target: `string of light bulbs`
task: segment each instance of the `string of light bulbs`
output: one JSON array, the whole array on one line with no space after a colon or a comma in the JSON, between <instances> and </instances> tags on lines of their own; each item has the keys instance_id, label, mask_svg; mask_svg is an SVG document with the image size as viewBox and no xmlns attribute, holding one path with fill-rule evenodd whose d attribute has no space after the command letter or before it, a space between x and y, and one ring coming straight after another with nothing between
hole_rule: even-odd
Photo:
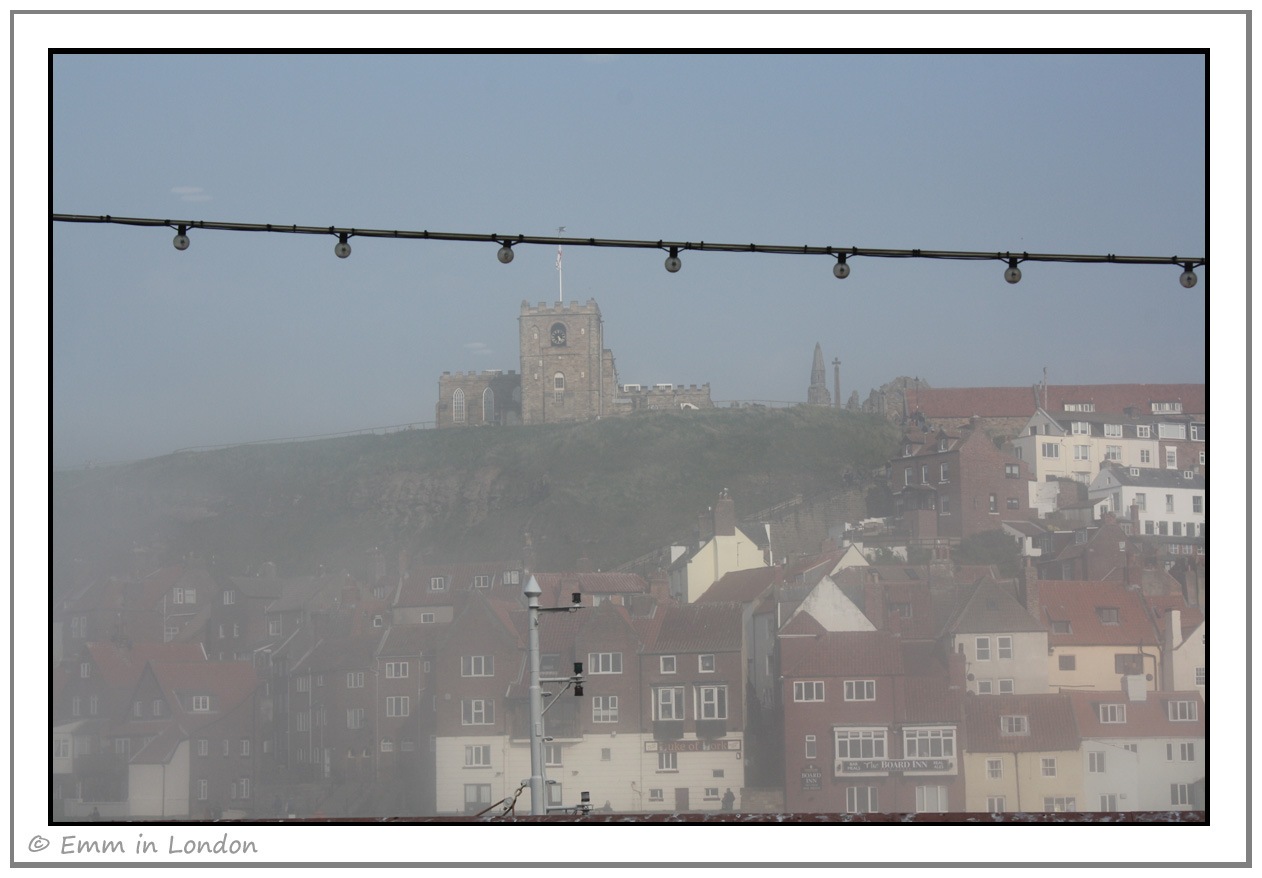
<instances>
[{"instance_id":1,"label":"string of light bulbs","mask_svg":"<svg viewBox=\"0 0 1262 878\"><path fill-rule=\"evenodd\" d=\"M338 238L333 250L336 256L345 259L352 253L349 239L353 237L498 243L497 259L504 264L512 263L516 245L579 246L662 250L668 253L664 266L668 272L677 273L682 267L680 251L715 252L743 252L830 256L834 258L833 275L844 280L850 273L849 259L854 257L935 259L976 261L997 260L1007 264L1003 278L1013 285L1022 279L1021 263L1030 262L1182 266L1179 281L1185 289L1195 287L1199 279L1194 269L1208 265L1204 257L1059 254L1000 251L965 251L781 245L611 239L526 235L515 235L369 229L351 227L245 223L63 214L52 214L53 222L80 223L100 223L146 227L168 227L177 231L172 243L178 251L187 250L191 243L188 233L191 229L317 235L328 235Z\"/></svg>"}]
</instances>

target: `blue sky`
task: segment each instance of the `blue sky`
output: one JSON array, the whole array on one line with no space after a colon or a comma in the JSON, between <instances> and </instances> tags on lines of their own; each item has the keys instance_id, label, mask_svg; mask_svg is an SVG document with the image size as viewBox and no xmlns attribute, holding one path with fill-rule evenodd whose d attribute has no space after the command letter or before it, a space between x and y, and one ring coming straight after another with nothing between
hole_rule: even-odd
<instances>
[{"instance_id":1,"label":"blue sky","mask_svg":"<svg viewBox=\"0 0 1262 878\"><path fill-rule=\"evenodd\" d=\"M178 56L76 55L53 60L53 210L62 213L484 233L550 234L561 224L573 236L901 248L1197 256L1206 254L1204 64L1198 55L374 55ZM332 256L333 238L194 231L189 251L176 252L167 230L56 224L53 231L53 452L55 466L138 459L177 449L431 421L441 371L516 367L519 303L556 300L555 250L521 246L511 266L497 263L494 245L354 239L349 260ZM679 274L664 272L661 253L571 247L565 252L565 298L599 301L622 382L710 383L714 400L805 400L814 343L841 362L843 397L906 373L940 386L1027 385L1047 374L1052 383L1204 381L1204 289L1183 290L1174 268L1027 264L1019 286L1003 283L1003 264L856 259L849 280L837 281L827 257L686 253Z\"/></svg>"}]
</instances>

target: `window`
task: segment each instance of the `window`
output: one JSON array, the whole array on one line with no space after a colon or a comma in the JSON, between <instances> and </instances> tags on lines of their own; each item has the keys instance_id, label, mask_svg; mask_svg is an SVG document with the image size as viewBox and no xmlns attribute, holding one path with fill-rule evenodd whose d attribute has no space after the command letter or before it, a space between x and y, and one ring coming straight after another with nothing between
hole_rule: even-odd
<instances>
[{"instance_id":1,"label":"window","mask_svg":"<svg viewBox=\"0 0 1262 878\"><path fill-rule=\"evenodd\" d=\"M1059 444L1048 442L1044 442L1042 445L1042 457L1050 459L1055 459L1059 458Z\"/></svg>"},{"instance_id":2,"label":"window","mask_svg":"<svg viewBox=\"0 0 1262 878\"><path fill-rule=\"evenodd\" d=\"M379 747L381 753L392 753L394 750L394 744L392 740L387 738L381 740Z\"/></svg>"},{"instance_id":3,"label":"window","mask_svg":"<svg viewBox=\"0 0 1262 878\"><path fill-rule=\"evenodd\" d=\"M1154 535L1155 530L1153 521L1149 520L1144 522L1144 531L1146 535Z\"/></svg>"},{"instance_id":4,"label":"window","mask_svg":"<svg viewBox=\"0 0 1262 878\"><path fill-rule=\"evenodd\" d=\"M301 692L308 692L310 688L310 683L311 681L310 676L301 676L296 679L296 691Z\"/></svg>"},{"instance_id":5,"label":"window","mask_svg":"<svg viewBox=\"0 0 1262 878\"><path fill-rule=\"evenodd\" d=\"M446 578L441 576L431 577L430 588L431 591L442 591L446 589Z\"/></svg>"},{"instance_id":6,"label":"window","mask_svg":"<svg viewBox=\"0 0 1262 878\"><path fill-rule=\"evenodd\" d=\"M1041 773L1043 777L1055 777L1057 774L1056 757L1043 757L1041 760Z\"/></svg>"},{"instance_id":7,"label":"window","mask_svg":"<svg viewBox=\"0 0 1262 878\"><path fill-rule=\"evenodd\" d=\"M546 766L558 767L562 766L563 746L558 744L544 744L544 757Z\"/></svg>"},{"instance_id":8,"label":"window","mask_svg":"<svg viewBox=\"0 0 1262 878\"><path fill-rule=\"evenodd\" d=\"M520 572L516 570L511 570L503 572L502 583L505 585L516 585L520 584Z\"/></svg>"},{"instance_id":9,"label":"window","mask_svg":"<svg viewBox=\"0 0 1262 878\"><path fill-rule=\"evenodd\" d=\"M279 619L270 619L268 622L268 636L279 636L282 632L282 621Z\"/></svg>"},{"instance_id":10,"label":"window","mask_svg":"<svg viewBox=\"0 0 1262 878\"><path fill-rule=\"evenodd\" d=\"M461 656L461 676L466 677L489 677L494 676L494 656L486 655L477 655L473 656Z\"/></svg>"},{"instance_id":11,"label":"window","mask_svg":"<svg viewBox=\"0 0 1262 878\"><path fill-rule=\"evenodd\" d=\"M1020 478L1020 468L1019 464L1005 464L1005 478L1015 479Z\"/></svg>"},{"instance_id":12,"label":"window","mask_svg":"<svg viewBox=\"0 0 1262 878\"><path fill-rule=\"evenodd\" d=\"M1088 773L1104 773L1105 769L1105 753L1102 751L1088 751Z\"/></svg>"},{"instance_id":13,"label":"window","mask_svg":"<svg viewBox=\"0 0 1262 878\"><path fill-rule=\"evenodd\" d=\"M197 740L197 755L203 757L208 756L208 739L203 738Z\"/></svg>"},{"instance_id":14,"label":"window","mask_svg":"<svg viewBox=\"0 0 1262 878\"><path fill-rule=\"evenodd\" d=\"M672 655L662 655L659 660L660 673L665 674L676 674L676 657Z\"/></svg>"},{"instance_id":15,"label":"window","mask_svg":"<svg viewBox=\"0 0 1262 878\"><path fill-rule=\"evenodd\" d=\"M934 758L951 757L955 755L955 728L918 728L916 729L904 729L904 757L909 758Z\"/></svg>"},{"instance_id":16,"label":"window","mask_svg":"<svg viewBox=\"0 0 1262 878\"><path fill-rule=\"evenodd\" d=\"M1072 655L1060 655L1058 658L1058 669L1062 671L1072 671L1076 670L1076 656Z\"/></svg>"},{"instance_id":17,"label":"window","mask_svg":"<svg viewBox=\"0 0 1262 878\"><path fill-rule=\"evenodd\" d=\"M233 605L235 602L235 590L229 589L222 592L222 601L224 605Z\"/></svg>"},{"instance_id":18,"label":"window","mask_svg":"<svg viewBox=\"0 0 1262 878\"><path fill-rule=\"evenodd\" d=\"M1019 510L1020 506L1018 498L1008 498L1006 502L1007 508L1010 510Z\"/></svg>"},{"instance_id":19,"label":"window","mask_svg":"<svg viewBox=\"0 0 1262 878\"><path fill-rule=\"evenodd\" d=\"M989 512L993 514L998 512L997 498L995 494L989 494Z\"/></svg>"},{"instance_id":20,"label":"window","mask_svg":"<svg viewBox=\"0 0 1262 878\"><path fill-rule=\"evenodd\" d=\"M488 387L484 389L482 401L483 413L483 423L495 423L495 405L494 394L491 388Z\"/></svg>"},{"instance_id":21,"label":"window","mask_svg":"<svg viewBox=\"0 0 1262 878\"><path fill-rule=\"evenodd\" d=\"M949 463L942 463L940 466L940 477L939 481L944 483L949 481Z\"/></svg>"},{"instance_id":22,"label":"window","mask_svg":"<svg viewBox=\"0 0 1262 878\"><path fill-rule=\"evenodd\" d=\"M663 788L650 788L649 793L649 800L652 801L659 802L664 801Z\"/></svg>"},{"instance_id":23,"label":"window","mask_svg":"<svg viewBox=\"0 0 1262 878\"><path fill-rule=\"evenodd\" d=\"M991 656L990 653L990 637L976 637L975 642L975 650L976 660L981 661L989 661Z\"/></svg>"},{"instance_id":24,"label":"window","mask_svg":"<svg viewBox=\"0 0 1262 878\"><path fill-rule=\"evenodd\" d=\"M875 700L875 680L846 680L844 684L844 701L870 701Z\"/></svg>"},{"instance_id":25,"label":"window","mask_svg":"<svg viewBox=\"0 0 1262 878\"><path fill-rule=\"evenodd\" d=\"M987 809L988 813L1005 813L1005 797L1001 796L993 796L987 798Z\"/></svg>"},{"instance_id":26,"label":"window","mask_svg":"<svg viewBox=\"0 0 1262 878\"><path fill-rule=\"evenodd\" d=\"M654 689L654 719L658 721L671 721L684 719L683 686L678 687L662 687Z\"/></svg>"},{"instance_id":27,"label":"window","mask_svg":"<svg viewBox=\"0 0 1262 878\"><path fill-rule=\"evenodd\" d=\"M713 673L715 670L715 656L712 654L703 654L698 656L698 670L702 673Z\"/></svg>"},{"instance_id":28,"label":"window","mask_svg":"<svg viewBox=\"0 0 1262 878\"><path fill-rule=\"evenodd\" d=\"M1143 512L1146 511L1146 494L1138 491L1134 496L1134 502L1139 511Z\"/></svg>"},{"instance_id":29,"label":"window","mask_svg":"<svg viewBox=\"0 0 1262 878\"><path fill-rule=\"evenodd\" d=\"M904 472L904 485L908 486L912 484L912 474L913 470L909 466Z\"/></svg>"},{"instance_id":30,"label":"window","mask_svg":"<svg viewBox=\"0 0 1262 878\"><path fill-rule=\"evenodd\" d=\"M1195 670L1195 685L1200 686L1204 686L1206 683L1206 671L1205 667L1197 667Z\"/></svg>"},{"instance_id":31,"label":"window","mask_svg":"<svg viewBox=\"0 0 1262 878\"><path fill-rule=\"evenodd\" d=\"M1071 422L1071 435L1090 435L1090 426L1088 422L1076 421Z\"/></svg>"},{"instance_id":32,"label":"window","mask_svg":"<svg viewBox=\"0 0 1262 878\"><path fill-rule=\"evenodd\" d=\"M612 761L612 748L601 748L601 761L606 762Z\"/></svg>"},{"instance_id":33,"label":"window","mask_svg":"<svg viewBox=\"0 0 1262 878\"><path fill-rule=\"evenodd\" d=\"M1157 522L1159 535L1167 535L1168 531L1168 524L1166 520L1162 520Z\"/></svg>"},{"instance_id":34,"label":"window","mask_svg":"<svg viewBox=\"0 0 1262 878\"><path fill-rule=\"evenodd\" d=\"M1151 464L1151 449L1141 449L1139 453L1139 460L1141 464Z\"/></svg>"},{"instance_id":35,"label":"window","mask_svg":"<svg viewBox=\"0 0 1262 878\"><path fill-rule=\"evenodd\" d=\"M1206 452L1202 450L1199 454L1198 460L1200 465L1204 466L1206 462Z\"/></svg>"},{"instance_id":36,"label":"window","mask_svg":"<svg viewBox=\"0 0 1262 878\"><path fill-rule=\"evenodd\" d=\"M1119 703L1099 704L1099 717L1101 723L1110 724L1118 724L1126 722L1126 705Z\"/></svg>"},{"instance_id":37,"label":"window","mask_svg":"<svg viewBox=\"0 0 1262 878\"><path fill-rule=\"evenodd\" d=\"M1192 496L1192 509L1193 513L1198 514L1203 512L1203 498L1200 496Z\"/></svg>"},{"instance_id":38,"label":"window","mask_svg":"<svg viewBox=\"0 0 1262 878\"><path fill-rule=\"evenodd\" d=\"M592 701L592 718L594 723L616 723L618 719L618 699L616 695L607 695L605 696L593 696Z\"/></svg>"},{"instance_id":39,"label":"window","mask_svg":"<svg viewBox=\"0 0 1262 878\"><path fill-rule=\"evenodd\" d=\"M386 677L389 679L408 678L409 663L404 660L399 662L386 662Z\"/></svg>"},{"instance_id":40,"label":"window","mask_svg":"<svg viewBox=\"0 0 1262 878\"><path fill-rule=\"evenodd\" d=\"M1076 812L1076 797L1061 797L1044 797L1044 812Z\"/></svg>"},{"instance_id":41,"label":"window","mask_svg":"<svg viewBox=\"0 0 1262 878\"><path fill-rule=\"evenodd\" d=\"M405 717L409 716L409 696L388 696L386 699L387 717Z\"/></svg>"},{"instance_id":42,"label":"window","mask_svg":"<svg viewBox=\"0 0 1262 878\"><path fill-rule=\"evenodd\" d=\"M1177 469L1177 449L1174 447L1165 447L1165 465L1167 469Z\"/></svg>"},{"instance_id":43,"label":"window","mask_svg":"<svg viewBox=\"0 0 1262 878\"><path fill-rule=\"evenodd\" d=\"M929 467L927 464L921 466L921 483L926 485L929 481Z\"/></svg>"},{"instance_id":44,"label":"window","mask_svg":"<svg viewBox=\"0 0 1262 878\"><path fill-rule=\"evenodd\" d=\"M912 618L912 605L907 602L890 602L886 604L887 614L900 616L903 620L908 620Z\"/></svg>"},{"instance_id":45,"label":"window","mask_svg":"<svg viewBox=\"0 0 1262 878\"><path fill-rule=\"evenodd\" d=\"M1100 811L1117 811L1117 794L1101 794L1100 799Z\"/></svg>"},{"instance_id":46,"label":"window","mask_svg":"<svg viewBox=\"0 0 1262 878\"><path fill-rule=\"evenodd\" d=\"M1090 461L1090 445L1074 445L1074 459L1078 461Z\"/></svg>"},{"instance_id":47,"label":"window","mask_svg":"<svg viewBox=\"0 0 1262 878\"><path fill-rule=\"evenodd\" d=\"M1106 437L1110 437L1117 438L1123 436L1123 429L1121 424L1105 424L1103 428L1103 435Z\"/></svg>"},{"instance_id":48,"label":"window","mask_svg":"<svg viewBox=\"0 0 1262 878\"><path fill-rule=\"evenodd\" d=\"M1172 522L1172 536L1182 536L1182 523L1178 521Z\"/></svg>"},{"instance_id":49,"label":"window","mask_svg":"<svg viewBox=\"0 0 1262 878\"><path fill-rule=\"evenodd\" d=\"M1072 634L1072 623L1067 620L1052 620L1052 634Z\"/></svg>"},{"instance_id":50,"label":"window","mask_svg":"<svg viewBox=\"0 0 1262 878\"><path fill-rule=\"evenodd\" d=\"M421 613L421 624L432 624L436 622L436 617L434 613Z\"/></svg>"},{"instance_id":51,"label":"window","mask_svg":"<svg viewBox=\"0 0 1262 878\"><path fill-rule=\"evenodd\" d=\"M1014 680L1010 679L1000 679L998 682L998 688L999 694L1014 694Z\"/></svg>"},{"instance_id":52,"label":"window","mask_svg":"<svg viewBox=\"0 0 1262 878\"><path fill-rule=\"evenodd\" d=\"M1171 784L1171 806L1185 806L1190 805L1189 785L1185 783Z\"/></svg>"},{"instance_id":53,"label":"window","mask_svg":"<svg viewBox=\"0 0 1262 878\"><path fill-rule=\"evenodd\" d=\"M999 758L989 758L986 761L988 779L1001 779L1003 776L1003 760Z\"/></svg>"},{"instance_id":54,"label":"window","mask_svg":"<svg viewBox=\"0 0 1262 878\"><path fill-rule=\"evenodd\" d=\"M348 672L346 676L346 684L347 688L363 688L364 684L364 672Z\"/></svg>"},{"instance_id":55,"label":"window","mask_svg":"<svg viewBox=\"0 0 1262 878\"><path fill-rule=\"evenodd\" d=\"M452 415L454 423L464 423L466 419L465 394L462 389L457 388L453 393L452 398Z\"/></svg>"},{"instance_id":56,"label":"window","mask_svg":"<svg viewBox=\"0 0 1262 878\"><path fill-rule=\"evenodd\" d=\"M877 795L877 788L870 786L862 786L858 787L847 787L846 792L846 813L874 813L878 812Z\"/></svg>"},{"instance_id":57,"label":"window","mask_svg":"<svg viewBox=\"0 0 1262 878\"><path fill-rule=\"evenodd\" d=\"M997 636L998 659L1009 659L1013 658L1013 642L1011 636Z\"/></svg>"},{"instance_id":58,"label":"window","mask_svg":"<svg viewBox=\"0 0 1262 878\"><path fill-rule=\"evenodd\" d=\"M1186 438L1186 429L1184 424L1179 424L1163 423L1158 425L1158 437L1164 439L1175 439L1182 440Z\"/></svg>"},{"instance_id":59,"label":"window","mask_svg":"<svg viewBox=\"0 0 1262 878\"><path fill-rule=\"evenodd\" d=\"M553 398L555 403L563 403L565 391L565 376L560 372L556 372L553 379L554 385L553 389L554 391Z\"/></svg>"},{"instance_id":60,"label":"window","mask_svg":"<svg viewBox=\"0 0 1262 878\"><path fill-rule=\"evenodd\" d=\"M993 681L989 680L978 680L976 685L978 694L985 695L993 694Z\"/></svg>"},{"instance_id":61,"label":"window","mask_svg":"<svg viewBox=\"0 0 1262 878\"><path fill-rule=\"evenodd\" d=\"M940 512L943 515L950 515L950 498L948 495L944 495L939 498Z\"/></svg>"},{"instance_id":62,"label":"window","mask_svg":"<svg viewBox=\"0 0 1262 878\"><path fill-rule=\"evenodd\" d=\"M1006 736L1021 736L1029 734L1029 728L1028 717L1021 715L1005 715L1000 717L1001 735Z\"/></svg>"},{"instance_id":63,"label":"window","mask_svg":"<svg viewBox=\"0 0 1262 878\"><path fill-rule=\"evenodd\" d=\"M887 730L882 729L835 729L836 759L884 759L886 755Z\"/></svg>"},{"instance_id":64,"label":"window","mask_svg":"<svg viewBox=\"0 0 1262 878\"><path fill-rule=\"evenodd\" d=\"M1093 412L1095 409L1094 403L1089 402L1085 403L1065 403L1063 410L1067 412L1070 411Z\"/></svg>"},{"instance_id":65,"label":"window","mask_svg":"<svg viewBox=\"0 0 1262 878\"><path fill-rule=\"evenodd\" d=\"M464 699L462 703L462 725L488 725L494 723L494 706L492 700L482 699Z\"/></svg>"},{"instance_id":66,"label":"window","mask_svg":"<svg viewBox=\"0 0 1262 878\"><path fill-rule=\"evenodd\" d=\"M208 779L198 779L197 798L200 801L204 801L208 800Z\"/></svg>"},{"instance_id":67,"label":"window","mask_svg":"<svg viewBox=\"0 0 1262 878\"><path fill-rule=\"evenodd\" d=\"M819 701L824 701L824 683L821 681L794 681L794 702Z\"/></svg>"},{"instance_id":68,"label":"window","mask_svg":"<svg viewBox=\"0 0 1262 878\"><path fill-rule=\"evenodd\" d=\"M1119 612L1118 608L1108 607L1096 607L1096 613L1101 624L1114 626L1119 624Z\"/></svg>"},{"instance_id":69,"label":"window","mask_svg":"<svg viewBox=\"0 0 1262 878\"><path fill-rule=\"evenodd\" d=\"M622 674L622 655L619 651L614 653L588 653L588 674Z\"/></svg>"},{"instance_id":70,"label":"window","mask_svg":"<svg viewBox=\"0 0 1262 878\"><path fill-rule=\"evenodd\" d=\"M483 574L473 576L473 584L475 588L489 588L491 584L491 576Z\"/></svg>"},{"instance_id":71,"label":"window","mask_svg":"<svg viewBox=\"0 0 1262 878\"><path fill-rule=\"evenodd\" d=\"M1174 495L1170 494L1165 494L1165 512L1174 512Z\"/></svg>"},{"instance_id":72,"label":"window","mask_svg":"<svg viewBox=\"0 0 1262 878\"><path fill-rule=\"evenodd\" d=\"M1194 743L1188 742L1176 744L1172 743L1167 743L1166 748L1166 757L1167 761L1171 761L1190 762L1195 761L1195 747Z\"/></svg>"},{"instance_id":73,"label":"window","mask_svg":"<svg viewBox=\"0 0 1262 878\"><path fill-rule=\"evenodd\" d=\"M698 720L727 720L727 686L699 686L697 690L696 715Z\"/></svg>"},{"instance_id":74,"label":"window","mask_svg":"<svg viewBox=\"0 0 1262 878\"><path fill-rule=\"evenodd\" d=\"M658 751L658 762L657 771L678 771L678 766L677 753L674 751Z\"/></svg>"},{"instance_id":75,"label":"window","mask_svg":"<svg viewBox=\"0 0 1262 878\"><path fill-rule=\"evenodd\" d=\"M1148 425L1138 425L1136 428L1138 438L1146 439L1151 438L1151 427Z\"/></svg>"},{"instance_id":76,"label":"window","mask_svg":"<svg viewBox=\"0 0 1262 878\"><path fill-rule=\"evenodd\" d=\"M296 725L295 730L299 732L306 732L310 730L308 713L297 713L295 716Z\"/></svg>"},{"instance_id":77,"label":"window","mask_svg":"<svg viewBox=\"0 0 1262 878\"><path fill-rule=\"evenodd\" d=\"M1115 654L1115 673L1122 675L1143 675L1142 656L1138 654Z\"/></svg>"},{"instance_id":78,"label":"window","mask_svg":"<svg viewBox=\"0 0 1262 878\"><path fill-rule=\"evenodd\" d=\"M817 759L817 740L815 735L811 734L805 736L804 747L804 758L812 760Z\"/></svg>"},{"instance_id":79,"label":"window","mask_svg":"<svg viewBox=\"0 0 1262 878\"><path fill-rule=\"evenodd\" d=\"M196 695L191 697L191 711L196 712L209 712L210 708L210 700L209 696L203 695ZM157 710L154 714L157 715Z\"/></svg>"},{"instance_id":80,"label":"window","mask_svg":"<svg viewBox=\"0 0 1262 878\"><path fill-rule=\"evenodd\" d=\"M226 738L222 740L222 755L227 758L230 754L230 741Z\"/></svg>"},{"instance_id":81,"label":"window","mask_svg":"<svg viewBox=\"0 0 1262 878\"><path fill-rule=\"evenodd\" d=\"M364 727L364 718L365 712L364 708L352 708L347 710L347 729L359 729Z\"/></svg>"},{"instance_id":82,"label":"window","mask_svg":"<svg viewBox=\"0 0 1262 878\"><path fill-rule=\"evenodd\" d=\"M250 756L251 750L251 741L247 738L242 738L239 743L239 756L246 757Z\"/></svg>"},{"instance_id":83,"label":"window","mask_svg":"<svg viewBox=\"0 0 1262 878\"><path fill-rule=\"evenodd\" d=\"M491 784L464 784L465 813L476 813L483 810L491 804Z\"/></svg>"},{"instance_id":84,"label":"window","mask_svg":"<svg viewBox=\"0 0 1262 878\"><path fill-rule=\"evenodd\" d=\"M944 813L948 810L947 799L947 786L935 785L933 786L917 786L916 791L916 813Z\"/></svg>"},{"instance_id":85,"label":"window","mask_svg":"<svg viewBox=\"0 0 1262 878\"><path fill-rule=\"evenodd\" d=\"M1197 706L1195 701L1170 701L1168 704L1168 716L1171 721L1193 721L1197 720Z\"/></svg>"},{"instance_id":86,"label":"window","mask_svg":"<svg viewBox=\"0 0 1262 878\"><path fill-rule=\"evenodd\" d=\"M1105 450L1105 459L1109 461L1115 461L1120 462L1122 458L1122 447L1114 445L1106 445Z\"/></svg>"}]
</instances>

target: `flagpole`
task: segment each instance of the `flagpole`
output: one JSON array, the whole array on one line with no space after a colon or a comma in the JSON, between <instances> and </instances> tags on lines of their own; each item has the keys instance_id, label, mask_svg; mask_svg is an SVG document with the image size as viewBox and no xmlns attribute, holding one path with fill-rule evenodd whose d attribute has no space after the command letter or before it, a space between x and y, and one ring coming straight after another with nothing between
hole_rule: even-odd
<instances>
[{"instance_id":1,"label":"flagpole","mask_svg":"<svg viewBox=\"0 0 1262 878\"><path fill-rule=\"evenodd\" d=\"M559 243L556 262L556 268L558 272L559 296L558 301L562 304L564 300L563 291L563 272L562 247ZM557 228L558 234L564 233L566 229L565 225Z\"/></svg>"}]
</instances>

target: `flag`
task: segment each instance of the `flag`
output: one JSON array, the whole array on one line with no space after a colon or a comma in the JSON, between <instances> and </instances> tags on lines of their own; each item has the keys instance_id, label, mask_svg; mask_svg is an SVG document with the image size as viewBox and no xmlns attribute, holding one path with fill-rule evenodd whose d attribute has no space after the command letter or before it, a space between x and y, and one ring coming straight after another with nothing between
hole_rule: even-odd
<instances>
[{"instance_id":1,"label":"flag","mask_svg":"<svg viewBox=\"0 0 1262 878\"><path fill-rule=\"evenodd\" d=\"M556 268L558 272L562 271L562 249L559 244L556 260Z\"/></svg>"}]
</instances>

